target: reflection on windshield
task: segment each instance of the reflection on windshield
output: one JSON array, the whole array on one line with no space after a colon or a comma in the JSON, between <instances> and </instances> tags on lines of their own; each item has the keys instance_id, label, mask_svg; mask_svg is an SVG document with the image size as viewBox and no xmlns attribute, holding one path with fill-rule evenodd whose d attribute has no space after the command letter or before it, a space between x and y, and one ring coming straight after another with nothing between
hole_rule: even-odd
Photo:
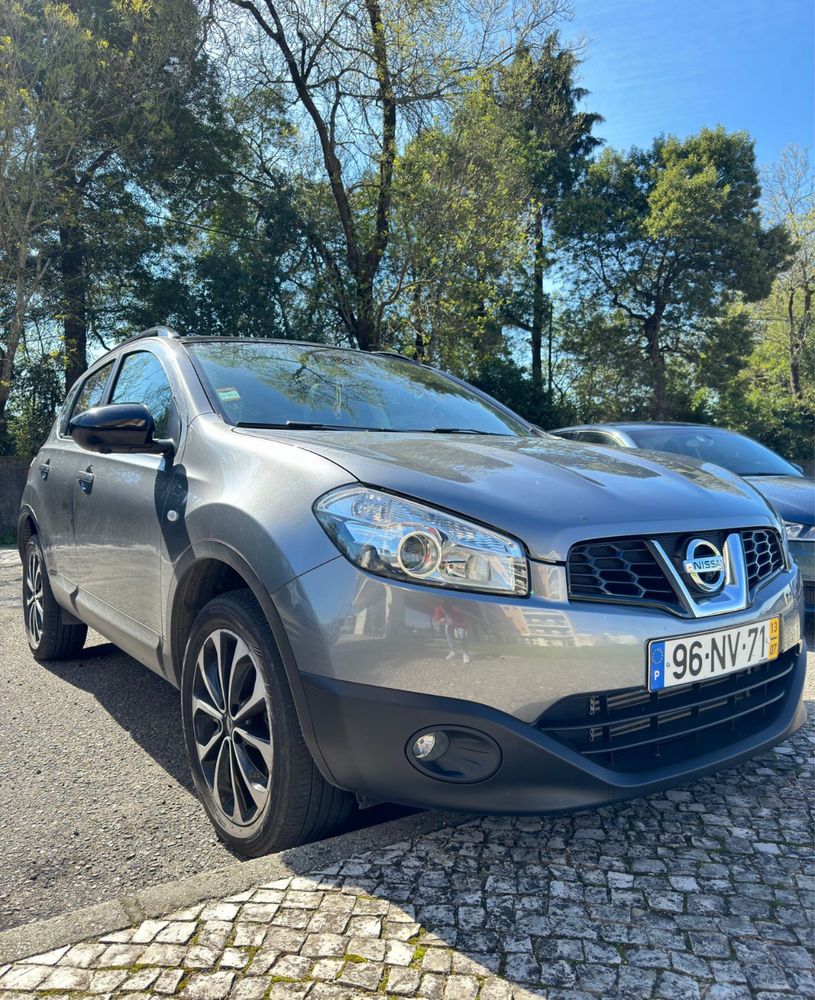
<instances>
[{"instance_id":1,"label":"reflection on windshield","mask_svg":"<svg viewBox=\"0 0 815 1000\"><path fill-rule=\"evenodd\" d=\"M523 422L463 386L430 369L405 360L337 349L267 342L211 342L190 344L190 351L198 361L229 422L242 425L287 427L292 430L335 428L396 431L423 430L444 433L460 432L520 436L528 433Z\"/></svg>"},{"instance_id":2,"label":"reflection on windshield","mask_svg":"<svg viewBox=\"0 0 815 1000\"><path fill-rule=\"evenodd\" d=\"M780 475L799 475L796 469L772 451L752 439L719 428L670 426L641 428L629 432L637 447L688 456L721 466L741 476Z\"/></svg>"}]
</instances>

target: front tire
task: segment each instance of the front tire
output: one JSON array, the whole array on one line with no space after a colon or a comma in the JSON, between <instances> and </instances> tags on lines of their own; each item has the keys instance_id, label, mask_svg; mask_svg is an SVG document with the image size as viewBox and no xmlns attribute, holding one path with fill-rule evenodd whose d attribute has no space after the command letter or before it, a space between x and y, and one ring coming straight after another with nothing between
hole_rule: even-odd
<instances>
[{"instance_id":1,"label":"front tire","mask_svg":"<svg viewBox=\"0 0 815 1000\"><path fill-rule=\"evenodd\" d=\"M73 658L81 652L87 638L87 626L82 623L63 624L63 612L54 597L50 585L43 552L37 536L33 534L26 544L23 555L23 580L22 591L24 616L27 639L35 659L42 662Z\"/></svg>"},{"instance_id":2,"label":"front tire","mask_svg":"<svg viewBox=\"0 0 815 1000\"><path fill-rule=\"evenodd\" d=\"M305 744L285 671L265 615L248 589L217 596L204 607L194 622L186 649L182 679L182 714L185 740L196 790L219 837L237 851L252 858L327 836L348 816L354 797L323 780Z\"/></svg>"}]
</instances>

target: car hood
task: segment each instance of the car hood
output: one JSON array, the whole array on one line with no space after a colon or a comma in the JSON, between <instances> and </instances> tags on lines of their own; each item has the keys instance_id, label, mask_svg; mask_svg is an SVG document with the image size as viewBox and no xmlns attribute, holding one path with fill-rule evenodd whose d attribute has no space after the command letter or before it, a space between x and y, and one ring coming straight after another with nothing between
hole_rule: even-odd
<instances>
[{"instance_id":1,"label":"car hood","mask_svg":"<svg viewBox=\"0 0 815 1000\"><path fill-rule=\"evenodd\" d=\"M616 450L585 446L552 437L498 437L420 433L273 431L242 429L238 432L268 437L308 450L336 463L361 482L412 497L463 514L523 540L533 558L563 562L572 544L581 539L626 535L708 530L774 523L766 503L746 482L722 469Z\"/></svg>"},{"instance_id":2,"label":"car hood","mask_svg":"<svg viewBox=\"0 0 815 1000\"><path fill-rule=\"evenodd\" d=\"M796 476L761 476L759 477L746 477L755 487L772 505L784 520L811 525L815 524L815 480Z\"/></svg>"}]
</instances>

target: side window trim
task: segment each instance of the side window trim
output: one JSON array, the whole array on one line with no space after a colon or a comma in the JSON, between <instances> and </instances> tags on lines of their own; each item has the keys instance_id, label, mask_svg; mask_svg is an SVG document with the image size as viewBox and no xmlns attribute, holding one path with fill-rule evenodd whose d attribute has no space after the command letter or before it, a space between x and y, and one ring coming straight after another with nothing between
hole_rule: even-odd
<instances>
[{"instance_id":1,"label":"side window trim","mask_svg":"<svg viewBox=\"0 0 815 1000\"><path fill-rule=\"evenodd\" d=\"M61 418L58 430L59 437L70 439L70 435L67 433L68 423L73 416L75 407L88 381L106 367L110 369L107 376L102 394L97 405L106 405L113 383L112 378L118 370L119 362L117 357L93 370L86 372L71 390L67 399L63 417Z\"/></svg>"}]
</instances>

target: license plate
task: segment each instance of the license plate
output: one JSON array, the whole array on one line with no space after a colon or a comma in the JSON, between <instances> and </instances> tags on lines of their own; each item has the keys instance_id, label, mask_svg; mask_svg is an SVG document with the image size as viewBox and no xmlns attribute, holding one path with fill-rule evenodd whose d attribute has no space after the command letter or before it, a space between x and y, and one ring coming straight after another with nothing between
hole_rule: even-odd
<instances>
[{"instance_id":1,"label":"license plate","mask_svg":"<svg viewBox=\"0 0 815 1000\"><path fill-rule=\"evenodd\" d=\"M649 645L649 690L654 691L711 679L778 658L780 642L780 617L775 617L761 622L694 635L651 641Z\"/></svg>"}]
</instances>

